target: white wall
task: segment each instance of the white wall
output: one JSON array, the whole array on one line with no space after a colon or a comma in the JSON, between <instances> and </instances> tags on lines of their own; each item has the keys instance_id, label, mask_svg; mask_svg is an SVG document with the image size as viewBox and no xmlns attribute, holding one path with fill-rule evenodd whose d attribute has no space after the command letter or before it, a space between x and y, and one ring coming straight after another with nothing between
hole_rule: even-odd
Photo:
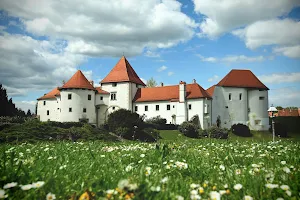
<instances>
[{"instance_id":1,"label":"white wall","mask_svg":"<svg viewBox=\"0 0 300 200\"><path fill-rule=\"evenodd\" d=\"M38 100L37 116L38 115L40 119L40 121L59 121L59 115L60 110L56 108L60 108L59 105L59 100L55 99L47 99L45 100ZM47 115L47 110L49 110L49 115ZM46 105L44 105L44 101L46 102Z\"/></svg>"},{"instance_id":2,"label":"white wall","mask_svg":"<svg viewBox=\"0 0 300 200\"><path fill-rule=\"evenodd\" d=\"M95 91L90 90L74 89L69 89L67 90L63 90L60 92L61 96L61 112L60 121L63 122L67 122L71 121L78 122L80 118L87 118L89 119L89 123L93 123L96 124L96 118L95 97ZM68 94L72 94L72 98L70 101L68 98ZM88 94L92 95L91 96L91 100L88 100ZM83 108L86 108L86 113L83 113ZM69 108L72 108L72 112L69 112Z\"/></svg>"}]
</instances>

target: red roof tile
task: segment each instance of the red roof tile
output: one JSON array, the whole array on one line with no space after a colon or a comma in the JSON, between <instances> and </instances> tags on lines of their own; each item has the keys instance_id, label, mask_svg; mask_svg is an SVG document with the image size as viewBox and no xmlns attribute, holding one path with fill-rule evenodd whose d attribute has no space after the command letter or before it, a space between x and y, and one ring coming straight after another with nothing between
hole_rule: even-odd
<instances>
[{"instance_id":1,"label":"red roof tile","mask_svg":"<svg viewBox=\"0 0 300 200\"><path fill-rule=\"evenodd\" d=\"M102 94L110 94L110 93L106 91L101 89L101 87L97 87L95 88L97 91L97 93Z\"/></svg>"},{"instance_id":2,"label":"red roof tile","mask_svg":"<svg viewBox=\"0 0 300 200\"><path fill-rule=\"evenodd\" d=\"M278 116L299 116L298 109L282 109L284 110L279 110L278 112Z\"/></svg>"},{"instance_id":3,"label":"red roof tile","mask_svg":"<svg viewBox=\"0 0 300 200\"><path fill-rule=\"evenodd\" d=\"M231 70L217 85L217 86L232 87L254 88L269 90L250 70L241 70L233 69L235 70Z\"/></svg>"},{"instance_id":4,"label":"red roof tile","mask_svg":"<svg viewBox=\"0 0 300 200\"><path fill-rule=\"evenodd\" d=\"M78 70L65 84L60 88L64 89L75 88L86 89L95 90L95 89L91 84L86 78L80 70Z\"/></svg>"},{"instance_id":5,"label":"red roof tile","mask_svg":"<svg viewBox=\"0 0 300 200\"><path fill-rule=\"evenodd\" d=\"M123 56L115 66L110 72L101 82L102 83L124 82L131 82L139 84L145 86L145 85L138 76L125 57Z\"/></svg>"},{"instance_id":6,"label":"red roof tile","mask_svg":"<svg viewBox=\"0 0 300 200\"><path fill-rule=\"evenodd\" d=\"M60 90L59 92L58 87L55 88L51 91L43 96L37 99L38 100L52 99L57 98L55 97L60 95Z\"/></svg>"},{"instance_id":7,"label":"red roof tile","mask_svg":"<svg viewBox=\"0 0 300 200\"><path fill-rule=\"evenodd\" d=\"M179 101L179 85L175 85L171 86L154 87L150 88L138 88L137 92L133 101L136 102L160 101ZM207 98L211 98L207 92L199 85L195 83L196 84L187 84L186 87L186 94L187 92L186 98L188 99Z\"/></svg>"},{"instance_id":8,"label":"red roof tile","mask_svg":"<svg viewBox=\"0 0 300 200\"><path fill-rule=\"evenodd\" d=\"M215 86L214 84L213 86L212 86L205 91L212 97L214 92Z\"/></svg>"}]
</instances>

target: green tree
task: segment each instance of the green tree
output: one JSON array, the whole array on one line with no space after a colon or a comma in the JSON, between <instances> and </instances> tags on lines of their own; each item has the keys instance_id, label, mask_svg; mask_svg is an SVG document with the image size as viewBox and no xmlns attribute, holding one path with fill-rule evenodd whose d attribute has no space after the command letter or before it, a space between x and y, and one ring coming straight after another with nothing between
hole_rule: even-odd
<instances>
[{"instance_id":1,"label":"green tree","mask_svg":"<svg viewBox=\"0 0 300 200\"><path fill-rule=\"evenodd\" d=\"M282 110L284 108L281 106L276 106L277 111L278 110Z\"/></svg>"},{"instance_id":2,"label":"green tree","mask_svg":"<svg viewBox=\"0 0 300 200\"><path fill-rule=\"evenodd\" d=\"M148 80L147 81L146 86L149 87L156 87L157 85L157 84L156 80L152 77Z\"/></svg>"}]
</instances>

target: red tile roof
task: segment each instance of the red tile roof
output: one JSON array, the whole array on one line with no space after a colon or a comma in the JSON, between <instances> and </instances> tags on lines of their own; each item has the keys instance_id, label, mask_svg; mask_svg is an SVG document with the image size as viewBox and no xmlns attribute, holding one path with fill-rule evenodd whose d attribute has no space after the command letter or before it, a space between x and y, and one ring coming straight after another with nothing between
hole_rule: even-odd
<instances>
[{"instance_id":1,"label":"red tile roof","mask_svg":"<svg viewBox=\"0 0 300 200\"><path fill-rule=\"evenodd\" d=\"M115 66L110 72L101 82L102 83L125 82L131 82L139 84L145 86L145 85L138 76L125 57L123 56L118 62Z\"/></svg>"},{"instance_id":2,"label":"red tile roof","mask_svg":"<svg viewBox=\"0 0 300 200\"><path fill-rule=\"evenodd\" d=\"M269 90L250 70L241 70L233 69L215 86L234 87L253 88L268 90Z\"/></svg>"},{"instance_id":3,"label":"red tile roof","mask_svg":"<svg viewBox=\"0 0 300 200\"><path fill-rule=\"evenodd\" d=\"M62 89L66 89L75 88L95 90L95 89L91 84L86 78L80 70L78 70L65 84L60 88Z\"/></svg>"},{"instance_id":4,"label":"red tile roof","mask_svg":"<svg viewBox=\"0 0 300 200\"><path fill-rule=\"evenodd\" d=\"M214 92L215 86L214 84L213 86L212 86L205 91L212 97Z\"/></svg>"},{"instance_id":5,"label":"red tile roof","mask_svg":"<svg viewBox=\"0 0 300 200\"><path fill-rule=\"evenodd\" d=\"M101 89L101 87L97 87L95 88L97 91L97 93L102 94L110 94L110 93L106 91Z\"/></svg>"},{"instance_id":6,"label":"red tile roof","mask_svg":"<svg viewBox=\"0 0 300 200\"><path fill-rule=\"evenodd\" d=\"M38 100L52 99L57 98L55 97L60 95L60 90L59 92L58 87L55 88L51 91L43 96L37 99Z\"/></svg>"},{"instance_id":7,"label":"red tile roof","mask_svg":"<svg viewBox=\"0 0 300 200\"><path fill-rule=\"evenodd\" d=\"M179 85L174 85L172 86L153 87L151 88L140 88L138 89L134 99L133 102L139 102L160 101L179 101ZM196 84L187 84L186 87L186 94L187 92L186 98L188 99L207 98L211 98L209 94L199 85L195 83Z\"/></svg>"},{"instance_id":8,"label":"red tile roof","mask_svg":"<svg viewBox=\"0 0 300 200\"><path fill-rule=\"evenodd\" d=\"M299 116L298 109L282 109L284 110L279 110L278 112L278 116Z\"/></svg>"}]
</instances>

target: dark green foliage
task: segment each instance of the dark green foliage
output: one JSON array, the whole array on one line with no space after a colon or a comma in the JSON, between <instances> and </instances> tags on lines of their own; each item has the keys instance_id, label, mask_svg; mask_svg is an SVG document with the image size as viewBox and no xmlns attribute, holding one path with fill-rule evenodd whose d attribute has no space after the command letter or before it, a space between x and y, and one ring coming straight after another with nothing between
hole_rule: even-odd
<instances>
[{"instance_id":1,"label":"dark green foliage","mask_svg":"<svg viewBox=\"0 0 300 200\"><path fill-rule=\"evenodd\" d=\"M219 114L216 121L216 124L219 129L221 126L221 119Z\"/></svg>"},{"instance_id":2,"label":"dark green foliage","mask_svg":"<svg viewBox=\"0 0 300 200\"><path fill-rule=\"evenodd\" d=\"M197 128L197 129L201 129L201 124L200 123L199 116L198 115L194 115L191 119L190 122L194 124Z\"/></svg>"},{"instance_id":3,"label":"dark green foliage","mask_svg":"<svg viewBox=\"0 0 300 200\"><path fill-rule=\"evenodd\" d=\"M236 124L232 125L231 129L232 133L238 136L247 137L251 137L253 136L250 131L249 127L246 125L242 124L238 123L240 124Z\"/></svg>"},{"instance_id":4,"label":"dark green foliage","mask_svg":"<svg viewBox=\"0 0 300 200\"><path fill-rule=\"evenodd\" d=\"M289 136L288 135L287 126L279 122L275 122L275 135L279 137L285 138ZM272 124L269 129L270 132L273 133L272 130L273 132L272 128Z\"/></svg>"},{"instance_id":5,"label":"dark green foliage","mask_svg":"<svg viewBox=\"0 0 300 200\"><path fill-rule=\"evenodd\" d=\"M130 130L129 128L125 127L118 127L115 132L115 134L121 137L128 138L132 137L133 135L133 134Z\"/></svg>"},{"instance_id":6,"label":"dark green foliage","mask_svg":"<svg viewBox=\"0 0 300 200\"><path fill-rule=\"evenodd\" d=\"M161 116L157 116L146 120L145 122L150 124L163 125L167 123L167 120L163 118L159 117Z\"/></svg>"},{"instance_id":7,"label":"dark green foliage","mask_svg":"<svg viewBox=\"0 0 300 200\"><path fill-rule=\"evenodd\" d=\"M194 138L198 138L199 136L198 127L194 124L190 122L183 122L178 128L178 130L186 136L189 137Z\"/></svg>"},{"instance_id":8,"label":"dark green foliage","mask_svg":"<svg viewBox=\"0 0 300 200\"><path fill-rule=\"evenodd\" d=\"M283 116L285 117L278 116L280 117L275 117L274 120L276 123L284 124L282 125L286 126L288 132L299 132L300 128L300 117L288 116ZM272 121L270 117L269 125L270 124L271 126L271 121Z\"/></svg>"},{"instance_id":9,"label":"dark green foliage","mask_svg":"<svg viewBox=\"0 0 300 200\"><path fill-rule=\"evenodd\" d=\"M204 137L220 139L227 139L228 137L229 130L225 128L220 128L216 126L212 126L207 129L202 131L201 132L201 136Z\"/></svg>"}]
</instances>

